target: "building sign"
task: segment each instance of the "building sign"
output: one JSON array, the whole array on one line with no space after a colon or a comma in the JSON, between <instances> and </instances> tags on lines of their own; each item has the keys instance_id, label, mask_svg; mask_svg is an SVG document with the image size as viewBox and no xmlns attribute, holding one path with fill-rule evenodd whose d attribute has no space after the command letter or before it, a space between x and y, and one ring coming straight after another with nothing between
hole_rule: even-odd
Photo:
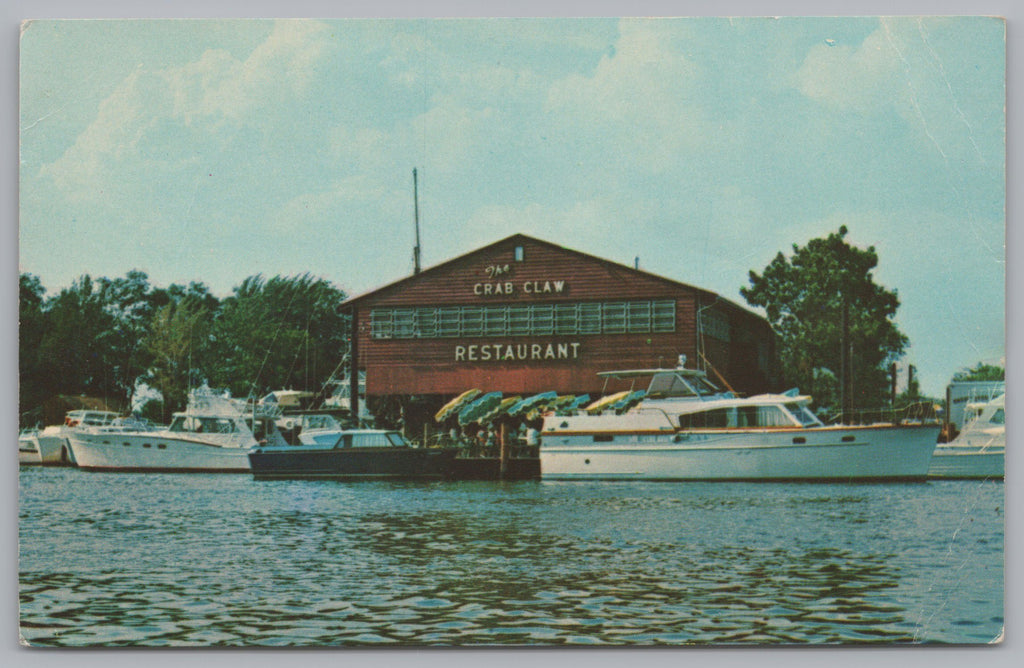
<instances>
[{"instance_id":1,"label":"building sign","mask_svg":"<svg viewBox=\"0 0 1024 668\"><path fill-rule=\"evenodd\" d=\"M454 350L454 361L459 362L497 362L530 361L574 360L579 358L581 344L577 342L560 342L558 343L499 343L475 345L455 345Z\"/></svg>"},{"instance_id":2,"label":"building sign","mask_svg":"<svg viewBox=\"0 0 1024 668\"><path fill-rule=\"evenodd\" d=\"M480 282L473 285L473 294L480 296L494 296L499 295L506 296L515 294L519 292L530 295L564 294L569 288L564 280L534 280L522 282L518 284L511 281Z\"/></svg>"}]
</instances>

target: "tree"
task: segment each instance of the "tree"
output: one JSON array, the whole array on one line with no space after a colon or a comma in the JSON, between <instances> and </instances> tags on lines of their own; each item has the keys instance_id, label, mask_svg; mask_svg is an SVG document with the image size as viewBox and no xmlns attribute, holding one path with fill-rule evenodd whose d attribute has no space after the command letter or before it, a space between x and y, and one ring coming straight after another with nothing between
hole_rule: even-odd
<instances>
[{"instance_id":1,"label":"tree","mask_svg":"<svg viewBox=\"0 0 1024 668\"><path fill-rule=\"evenodd\" d=\"M20 427L29 426L36 423L41 417L37 409L47 396L47 391L39 372L39 351L45 329L45 314L43 310L45 290L38 277L30 274L21 274L19 280L19 403Z\"/></svg>"},{"instance_id":2,"label":"tree","mask_svg":"<svg viewBox=\"0 0 1024 668\"><path fill-rule=\"evenodd\" d=\"M763 307L779 338L780 356L786 380L815 395L817 405L844 410L879 407L887 403L889 384L887 374L888 365L901 357L908 341L892 321L900 303L897 294L874 283L871 271L879 264L874 247L859 249L846 242L847 228L843 226L835 233L810 241L803 248L794 244L792 258L787 258L780 252L760 275L753 271L749 273L750 287L741 289L741 293L750 305Z\"/></svg>"},{"instance_id":3,"label":"tree","mask_svg":"<svg viewBox=\"0 0 1024 668\"><path fill-rule=\"evenodd\" d=\"M326 281L305 275L285 278L278 276L268 280L259 275L247 277L222 304L211 333L212 363L206 370L210 385L230 389L235 396L259 395L269 390L286 388L319 391L347 350L347 321L337 310L346 295Z\"/></svg>"},{"instance_id":4,"label":"tree","mask_svg":"<svg viewBox=\"0 0 1024 668\"><path fill-rule=\"evenodd\" d=\"M953 381L958 382L985 381L1005 381L1005 367L992 365L979 362L975 367L962 370L954 374Z\"/></svg>"},{"instance_id":5,"label":"tree","mask_svg":"<svg viewBox=\"0 0 1024 668\"><path fill-rule=\"evenodd\" d=\"M45 324L38 351L37 379L45 396L61 394L86 394L112 400L121 393L116 391L108 364L108 351L104 342L104 333L109 331L113 325L113 318L106 313L95 289L95 283L85 274L57 295L47 300L44 306Z\"/></svg>"},{"instance_id":6,"label":"tree","mask_svg":"<svg viewBox=\"0 0 1024 668\"><path fill-rule=\"evenodd\" d=\"M152 360L151 365L142 378L146 385L160 392L163 398L160 409L169 413L184 409L187 403L188 390L194 384L200 384L194 373L209 358L209 338L212 327L212 313L203 299L193 296L184 296L175 299L157 311L151 323L150 330L145 341L145 348Z\"/></svg>"},{"instance_id":7,"label":"tree","mask_svg":"<svg viewBox=\"0 0 1024 668\"><path fill-rule=\"evenodd\" d=\"M101 278L97 280L97 298L109 319L106 329L99 334L111 389L118 394L123 404L129 405L138 380L150 365L152 356L144 344L155 311L153 292L149 284L147 274L136 269L128 272L125 278Z\"/></svg>"}]
</instances>

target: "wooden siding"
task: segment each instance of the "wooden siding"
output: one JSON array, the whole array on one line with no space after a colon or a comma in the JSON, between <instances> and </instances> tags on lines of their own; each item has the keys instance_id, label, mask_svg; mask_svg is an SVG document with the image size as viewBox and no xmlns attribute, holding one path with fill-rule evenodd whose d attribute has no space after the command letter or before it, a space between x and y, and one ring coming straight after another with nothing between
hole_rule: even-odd
<instances>
[{"instance_id":1,"label":"wooden siding","mask_svg":"<svg viewBox=\"0 0 1024 668\"><path fill-rule=\"evenodd\" d=\"M438 272L425 272L420 280L405 281L374 293L371 301L374 308L426 305L483 305L504 303L646 299L651 298L674 298L680 293L671 284L654 276L609 262L597 261L583 261L575 254L547 244L533 242L527 238L514 238L443 265ZM526 290L561 280L564 286L561 292L534 293ZM510 283L513 294L482 295L475 293L500 284L503 290ZM515 262L515 246L523 246L524 261ZM487 269L507 267L509 271L494 275Z\"/></svg>"},{"instance_id":2,"label":"wooden siding","mask_svg":"<svg viewBox=\"0 0 1024 668\"><path fill-rule=\"evenodd\" d=\"M518 235L353 300L359 324L355 343L360 367L366 370L368 395L456 394L472 387L519 395L551 391L599 394L629 387L623 381L607 383L596 373L608 370L673 366L681 353L687 355L691 366L698 364L696 318L697 308L717 298L711 293ZM664 300L675 301L675 331L650 333L374 339L371 335L370 311L380 309L452 306ZM732 344L710 344L705 336L706 355L740 392L765 391L766 378L757 369L757 349L737 351ZM772 334L764 320L723 300L720 312L728 317L731 328L750 328L754 342ZM561 359L549 359L548 345L557 350L572 352ZM523 261L515 260L515 247L523 247ZM475 346L477 360L469 360L468 347ZM536 345L542 349L541 359L531 359ZM512 360L495 361L495 357L512 355ZM528 359L520 359L525 345Z\"/></svg>"}]
</instances>

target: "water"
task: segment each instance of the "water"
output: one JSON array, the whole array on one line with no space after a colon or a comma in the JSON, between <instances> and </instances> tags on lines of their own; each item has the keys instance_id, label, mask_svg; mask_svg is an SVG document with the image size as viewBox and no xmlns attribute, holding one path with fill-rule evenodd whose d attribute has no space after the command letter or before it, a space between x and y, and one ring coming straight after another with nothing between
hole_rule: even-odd
<instances>
[{"instance_id":1,"label":"water","mask_svg":"<svg viewBox=\"0 0 1024 668\"><path fill-rule=\"evenodd\" d=\"M49 646L182 646L625 645L845 643L986 643L998 638L1003 628L1003 483L956 481L903 484L566 483L255 481L247 475L89 473L75 469L25 468L20 473L20 604L22 637L31 644Z\"/></svg>"}]
</instances>

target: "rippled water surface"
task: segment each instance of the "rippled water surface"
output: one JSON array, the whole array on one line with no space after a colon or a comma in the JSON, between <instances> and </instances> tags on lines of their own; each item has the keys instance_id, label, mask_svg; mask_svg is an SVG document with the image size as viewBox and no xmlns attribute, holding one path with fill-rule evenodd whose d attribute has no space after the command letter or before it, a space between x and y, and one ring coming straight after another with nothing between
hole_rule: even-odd
<instances>
[{"instance_id":1,"label":"rippled water surface","mask_svg":"<svg viewBox=\"0 0 1024 668\"><path fill-rule=\"evenodd\" d=\"M27 468L20 472L20 634L30 644L62 646L111 645L635 645L682 644L991 642L1003 627L1003 483L958 481L861 485L823 484L464 482L410 483L306 481L255 481L248 475L102 474L71 469Z\"/></svg>"}]
</instances>

